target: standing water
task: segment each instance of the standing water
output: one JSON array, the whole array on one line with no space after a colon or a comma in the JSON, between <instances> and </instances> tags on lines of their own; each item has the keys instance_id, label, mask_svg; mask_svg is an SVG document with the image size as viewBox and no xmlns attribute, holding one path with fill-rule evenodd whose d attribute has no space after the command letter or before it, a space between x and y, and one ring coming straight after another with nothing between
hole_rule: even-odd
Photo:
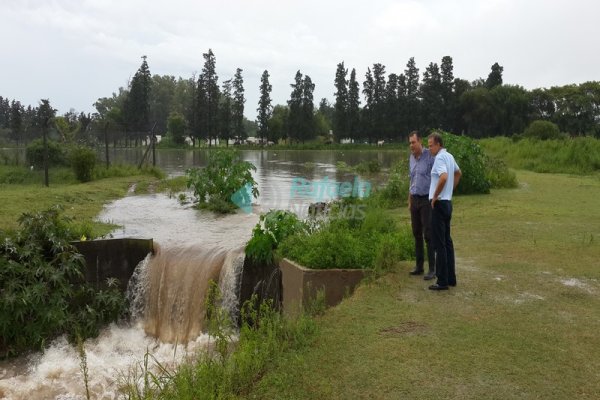
<instances>
[{"instance_id":1,"label":"standing water","mask_svg":"<svg viewBox=\"0 0 600 400\"><path fill-rule=\"evenodd\" d=\"M127 289L134 321L127 325L112 325L102 331L99 337L85 341L90 392L94 399L113 399L119 397L119 385L140 370L145 354L150 354L161 365L174 368L187 357L206 347L209 338L203 333L204 303L209 280L218 281L223 298L223 305L231 309L236 307L238 282L243 262L243 249L261 212L274 208L287 209L303 214L311 202L336 197L326 193L320 197L294 196L294 186L301 182L350 182L354 179L336 171L335 162L343 161L351 165L375 158L387 167L398 157L392 152L280 152L242 151L243 158L257 166L255 176L261 195L251 212L220 216L182 206L174 198L161 194L125 197L106 206L99 219L123 226L113 233L113 237L132 237L153 238L156 245L155 255L146 258L136 269ZM52 343L44 353L37 353L14 360L0 362L0 399L85 399L85 387L77 350L62 337ZM206 156L197 152L165 152L167 161L159 165L173 175L182 174L184 169L193 165L203 165Z\"/></svg>"}]
</instances>

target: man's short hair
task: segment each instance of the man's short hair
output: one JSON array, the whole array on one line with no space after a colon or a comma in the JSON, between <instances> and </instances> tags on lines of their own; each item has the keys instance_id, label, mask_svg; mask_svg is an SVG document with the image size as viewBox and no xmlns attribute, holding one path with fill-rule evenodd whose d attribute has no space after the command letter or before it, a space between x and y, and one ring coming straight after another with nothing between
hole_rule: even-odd
<instances>
[{"instance_id":1,"label":"man's short hair","mask_svg":"<svg viewBox=\"0 0 600 400\"><path fill-rule=\"evenodd\" d=\"M421 139L421 137L418 131L416 130L413 131L409 133L409 138L413 136L416 136L416 139Z\"/></svg>"},{"instance_id":2,"label":"man's short hair","mask_svg":"<svg viewBox=\"0 0 600 400\"><path fill-rule=\"evenodd\" d=\"M442 148L443 146L443 140L441 135L437 132L432 132L428 137L428 138L433 140L433 142L439 144Z\"/></svg>"}]
</instances>

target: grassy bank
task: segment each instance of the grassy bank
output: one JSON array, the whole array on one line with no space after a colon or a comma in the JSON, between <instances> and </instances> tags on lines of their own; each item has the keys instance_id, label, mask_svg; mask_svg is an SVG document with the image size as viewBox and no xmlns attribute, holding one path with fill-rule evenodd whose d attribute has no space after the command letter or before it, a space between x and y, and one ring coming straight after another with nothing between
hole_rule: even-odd
<instances>
[{"instance_id":1,"label":"grassy bank","mask_svg":"<svg viewBox=\"0 0 600 400\"><path fill-rule=\"evenodd\" d=\"M112 177L96 180L86 183L77 183L71 171L66 169L59 169L51 170L49 187L42 186L43 179L40 171L29 171L25 168L5 167L0 167L0 177L13 177L18 183L5 183L12 181L6 179L0 182L0 230L11 230L17 227L17 220L22 213L47 209L52 206L59 204L63 206L65 210L64 215L73 219L76 229L82 232L88 232L94 237L109 233L115 226L94 221L105 203L123 196L134 186L134 193L146 193L150 191L178 190L186 186L181 178L169 181L156 177L155 173L137 170L120 173L114 173Z\"/></svg>"},{"instance_id":2,"label":"grassy bank","mask_svg":"<svg viewBox=\"0 0 600 400\"><path fill-rule=\"evenodd\" d=\"M453 224L457 261L458 287L446 293L430 293L424 280L408 276L411 264L398 265L394 271L373 284L362 286L353 296L329 311L319 321L319 330L314 345L303 350L285 353L244 399L347 399L351 398L388 399L406 398L503 399L595 399L600 397L597 372L600 368L600 339L597 334L600 327L600 272L597 267L600 256L600 209L595 205L600 194L600 180L596 177L579 177L519 172L519 189L495 190L489 196L464 196L456 199ZM395 210L394 215L401 220L407 220L407 210Z\"/></svg>"},{"instance_id":3,"label":"grassy bank","mask_svg":"<svg viewBox=\"0 0 600 400\"><path fill-rule=\"evenodd\" d=\"M517 141L504 137L497 137L477 141L488 155L502 159L512 168L544 173L555 173L588 174L600 171L600 140L589 137L585 137L569 139L542 140L524 139Z\"/></svg>"}]
</instances>

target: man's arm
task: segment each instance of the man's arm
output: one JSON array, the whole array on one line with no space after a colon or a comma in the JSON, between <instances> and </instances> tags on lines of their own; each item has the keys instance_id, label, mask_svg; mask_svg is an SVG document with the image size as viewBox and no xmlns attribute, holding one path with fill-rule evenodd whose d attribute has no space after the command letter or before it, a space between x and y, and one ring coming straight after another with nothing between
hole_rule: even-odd
<instances>
[{"instance_id":1,"label":"man's arm","mask_svg":"<svg viewBox=\"0 0 600 400\"><path fill-rule=\"evenodd\" d=\"M444 172L440 175L439 180L435 189L432 201L432 208L437 200L439 195L443 189L447 181L448 175L448 174Z\"/></svg>"},{"instance_id":2,"label":"man's arm","mask_svg":"<svg viewBox=\"0 0 600 400\"><path fill-rule=\"evenodd\" d=\"M456 189L457 186L459 182L462 175L462 173L460 169L455 169L454 174L454 181L453 190Z\"/></svg>"}]
</instances>

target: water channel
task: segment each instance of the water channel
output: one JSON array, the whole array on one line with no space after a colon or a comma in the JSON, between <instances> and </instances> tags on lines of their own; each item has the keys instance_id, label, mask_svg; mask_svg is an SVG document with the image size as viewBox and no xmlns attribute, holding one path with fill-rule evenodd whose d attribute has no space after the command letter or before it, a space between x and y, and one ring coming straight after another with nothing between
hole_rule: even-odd
<instances>
[{"instance_id":1,"label":"water channel","mask_svg":"<svg viewBox=\"0 0 600 400\"><path fill-rule=\"evenodd\" d=\"M118 399L118 385L140 367L145 353L149 352L158 362L173 368L185 358L206 345L208 339L197 316L203 315L203 295L208 278L218 280L225 298L230 297L243 259L243 249L261 212L276 208L290 210L304 216L310 203L335 198L340 183L348 182L363 194L385 181L385 170L403 158L398 150L344 151L296 151L248 150L240 152L241 158L254 164L257 169L254 175L261 193L250 209L226 216L219 216L180 204L176 198L167 194L131 195L107 204L98 219L121 225L111 236L153 238L158 245L156 255L138 266L138 272L146 283L131 289L134 296L144 295L145 308L137 320L127 324L112 325L103 330L100 336L85 343L90 380L90 389L96 399ZM62 337L52 342L44 353L37 353L0 363L0 398L15 399L85 399L85 390L77 352ZM183 175L187 168L206 165L207 151L161 150L156 153L157 166L172 176ZM338 171L335 164L341 161L349 165L376 160L382 165L384 173L367 177L358 177L350 173ZM111 162L136 164L142 157L142 149L111 149ZM298 190L309 186L316 190Z\"/></svg>"}]
</instances>

